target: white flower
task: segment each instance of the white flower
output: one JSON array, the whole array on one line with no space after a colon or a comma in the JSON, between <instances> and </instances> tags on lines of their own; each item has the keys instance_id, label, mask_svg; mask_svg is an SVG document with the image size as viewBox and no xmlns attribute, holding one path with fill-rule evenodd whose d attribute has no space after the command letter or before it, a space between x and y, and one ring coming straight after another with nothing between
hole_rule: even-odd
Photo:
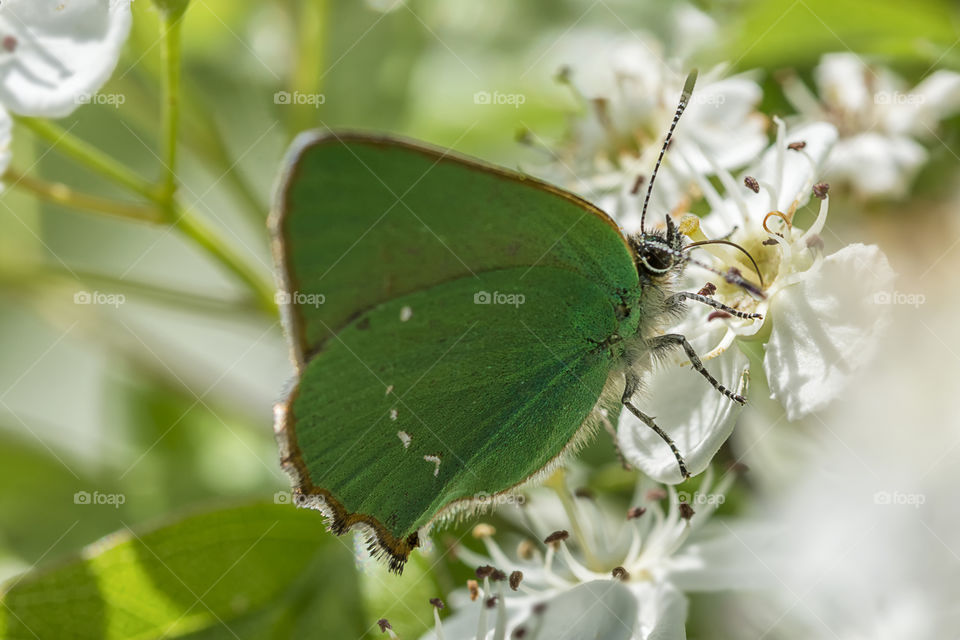
<instances>
[{"instance_id":1,"label":"white flower","mask_svg":"<svg viewBox=\"0 0 960 640\"><path fill-rule=\"evenodd\" d=\"M723 198L706 178L697 178L712 211L701 223L706 233L694 232L694 240L729 237L756 260L756 267L742 252L725 245L709 245L693 255L723 273L733 266L763 291L763 299L714 275L715 299L742 312L762 314L763 320L742 320L694 309L671 331L687 335L719 379L728 384L745 371L748 363L739 347L753 340L764 344L763 366L772 396L782 404L790 421L818 410L840 394L854 372L874 355L890 309L879 303L895 277L882 252L874 246L851 244L825 257L823 233L829 209L828 186L814 182L837 134L832 124L810 123L788 133L779 120L777 141L747 173L741 185L723 170L717 173L727 192ZM661 381L654 379L649 393L638 401L641 409L659 418L660 425L672 435L693 474L700 472L732 430L737 413L730 402L691 371L674 371ZM657 435L628 412L622 412L617 438L629 462L660 482L682 481L672 454ZM821 200L816 219L806 231L795 224L797 210L809 201L815 187ZM696 266L689 267L688 276L695 276Z\"/></svg>"},{"instance_id":2,"label":"white flower","mask_svg":"<svg viewBox=\"0 0 960 640\"><path fill-rule=\"evenodd\" d=\"M927 160L928 152L916 139L933 138L940 120L960 110L960 74L944 70L934 72L912 88L907 87L903 80L887 69L866 64L858 55L850 53L835 53L824 55L814 74L820 99L814 96L796 76L788 76L784 83L786 95L800 112L808 118L829 120L839 129L840 137L832 153L826 178L833 182L849 183L857 194L866 197L889 196L903 198L917 172Z\"/></svg>"},{"instance_id":3,"label":"white flower","mask_svg":"<svg viewBox=\"0 0 960 640\"><path fill-rule=\"evenodd\" d=\"M0 7L0 103L12 112L23 115L54 118L67 116L99 90L112 74L131 27L131 0L5 0Z\"/></svg>"},{"instance_id":4,"label":"white flower","mask_svg":"<svg viewBox=\"0 0 960 640\"><path fill-rule=\"evenodd\" d=\"M684 62L652 36L642 35L624 39L604 33L579 35L579 42L558 59L564 64L561 76L572 88L583 106L584 114L574 119L566 143L555 151L556 161L540 172L554 182L566 186L598 204L630 231L639 225L638 197L631 193L638 177L649 176L676 109L686 75ZM766 146L766 118L755 110L763 94L749 73L725 78L724 67L716 67L701 75L660 174L653 201L654 210L667 211L683 205L691 182L690 170L712 174L714 165L729 169L744 165ZM700 15L707 24L701 24L694 30L699 33L713 24L708 17L687 6L682 15L688 20L690 12ZM675 46L684 56L690 47L678 41ZM683 155L684 163L674 161Z\"/></svg>"},{"instance_id":5,"label":"white flower","mask_svg":"<svg viewBox=\"0 0 960 640\"><path fill-rule=\"evenodd\" d=\"M448 640L522 637L531 640L565 637L667 639L684 637L687 602L684 592L757 587L756 573L729 563L729 540L710 535L702 528L723 498L735 475L729 474L715 485L709 472L697 494L690 496L670 487L665 489L644 478L638 481L632 508L626 513L605 507L591 498L576 499L561 492L564 511L548 490L537 490L524 508L522 521L539 541L521 538L515 555L506 553L485 524L477 527L489 556L482 556L467 549L457 549L458 558L479 568L482 586L474 584L470 591L454 593L451 601L456 613L442 623L442 636ZM432 640L442 637L435 631L424 636Z\"/></svg>"},{"instance_id":6,"label":"white flower","mask_svg":"<svg viewBox=\"0 0 960 640\"><path fill-rule=\"evenodd\" d=\"M895 327L899 338L850 394L822 417L830 431L809 429L807 452L791 451L798 465L790 486L765 491L754 506L754 518L731 523L730 535L741 544L738 554L763 567L772 582L760 593L726 595L733 637L806 638L836 638L841 640L952 639L960 628L960 583L957 579L960 515L956 508L958 421L953 399L930 382L930 376L957 377L957 361L939 363L941 343L916 341L916 318ZM943 327L953 326L953 308L925 321L944 321ZM925 375L903 376L903 371L926 371Z\"/></svg>"}]
</instances>

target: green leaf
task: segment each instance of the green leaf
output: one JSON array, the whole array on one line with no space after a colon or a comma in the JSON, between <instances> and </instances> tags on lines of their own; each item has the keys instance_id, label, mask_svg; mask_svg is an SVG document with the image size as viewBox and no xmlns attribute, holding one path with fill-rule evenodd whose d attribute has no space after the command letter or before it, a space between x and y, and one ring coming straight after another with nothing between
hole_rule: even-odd
<instances>
[{"instance_id":1,"label":"green leaf","mask_svg":"<svg viewBox=\"0 0 960 640\"><path fill-rule=\"evenodd\" d=\"M869 3L869 16L864 16L864 4L858 0L767 0L751 2L744 12L739 37L734 40L728 54L738 68L746 69L756 67L772 69L784 66L802 66L814 64L823 53L835 51L853 51L863 55L875 55L929 63L939 59L943 51L952 46L956 39L956 9L953 4L937 0L917 0L911 3L894 0L879 0Z\"/></svg>"},{"instance_id":2,"label":"green leaf","mask_svg":"<svg viewBox=\"0 0 960 640\"><path fill-rule=\"evenodd\" d=\"M129 514L128 504L85 503L77 498L78 493L114 495L123 493L118 482L100 473L92 473L67 453L44 448L36 441L26 441L4 430L0 442L0 484L4 489L0 494L0 545L31 565L49 551L52 544L58 552L79 549L81 545L115 530Z\"/></svg>"},{"instance_id":3,"label":"green leaf","mask_svg":"<svg viewBox=\"0 0 960 640\"><path fill-rule=\"evenodd\" d=\"M321 515L284 505L258 504L198 514L142 534L127 530L88 547L80 558L50 569L30 572L4 586L0 611L0 637L11 639L157 638L162 637L325 638L360 637L368 627L362 611L350 548L324 531Z\"/></svg>"}]
</instances>

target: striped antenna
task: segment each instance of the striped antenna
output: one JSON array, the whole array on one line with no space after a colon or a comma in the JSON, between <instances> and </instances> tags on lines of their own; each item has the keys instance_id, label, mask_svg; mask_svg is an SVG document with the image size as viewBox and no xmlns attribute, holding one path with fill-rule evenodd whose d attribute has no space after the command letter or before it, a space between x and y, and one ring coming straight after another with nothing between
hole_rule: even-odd
<instances>
[{"instance_id":1,"label":"striped antenna","mask_svg":"<svg viewBox=\"0 0 960 640\"><path fill-rule=\"evenodd\" d=\"M689 73L686 79L678 105L671 125L666 136L648 185L642 209L640 231L644 234L645 228L645 217L656 176L677 124L689 101L699 72L695 69Z\"/></svg>"}]
</instances>

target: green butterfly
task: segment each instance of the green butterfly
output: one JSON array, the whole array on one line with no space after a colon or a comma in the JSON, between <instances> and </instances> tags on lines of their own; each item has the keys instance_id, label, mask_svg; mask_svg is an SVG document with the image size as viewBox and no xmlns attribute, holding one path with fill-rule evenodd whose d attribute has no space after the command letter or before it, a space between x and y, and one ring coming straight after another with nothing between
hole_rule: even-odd
<instances>
[{"instance_id":1,"label":"green butterfly","mask_svg":"<svg viewBox=\"0 0 960 640\"><path fill-rule=\"evenodd\" d=\"M707 297L671 291L687 261L684 239L667 217L666 231L644 231L629 239L603 211L576 196L535 179L393 137L309 132L295 141L281 179L271 223L274 250L282 282L281 300L298 375L297 385L276 411L276 431L284 468L293 480L296 503L324 511L336 535L358 526L368 530L371 552L386 555L397 573L427 527L548 473L586 440L602 420L615 420L621 403L670 443L684 476L688 475L681 455L665 432L630 402L657 351L684 346L695 367L732 400L744 402L709 376L682 336L657 335L690 297L740 315ZM690 97L695 75L690 75L666 141ZM753 290L736 272L726 278Z\"/></svg>"}]
</instances>

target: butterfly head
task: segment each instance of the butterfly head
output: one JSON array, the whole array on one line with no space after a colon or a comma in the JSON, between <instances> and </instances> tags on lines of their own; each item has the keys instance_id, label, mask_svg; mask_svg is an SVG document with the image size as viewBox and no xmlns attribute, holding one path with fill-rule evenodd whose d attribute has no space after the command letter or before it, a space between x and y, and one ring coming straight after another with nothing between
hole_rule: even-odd
<instances>
[{"instance_id":1,"label":"butterfly head","mask_svg":"<svg viewBox=\"0 0 960 640\"><path fill-rule=\"evenodd\" d=\"M658 279L680 271L687 260L683 250L685 243L684 237L677 229L668 215L666 231L646 231L635 234L629 240L632 249L639 274L649 279Z\"/></svg>"}]
</instances>

